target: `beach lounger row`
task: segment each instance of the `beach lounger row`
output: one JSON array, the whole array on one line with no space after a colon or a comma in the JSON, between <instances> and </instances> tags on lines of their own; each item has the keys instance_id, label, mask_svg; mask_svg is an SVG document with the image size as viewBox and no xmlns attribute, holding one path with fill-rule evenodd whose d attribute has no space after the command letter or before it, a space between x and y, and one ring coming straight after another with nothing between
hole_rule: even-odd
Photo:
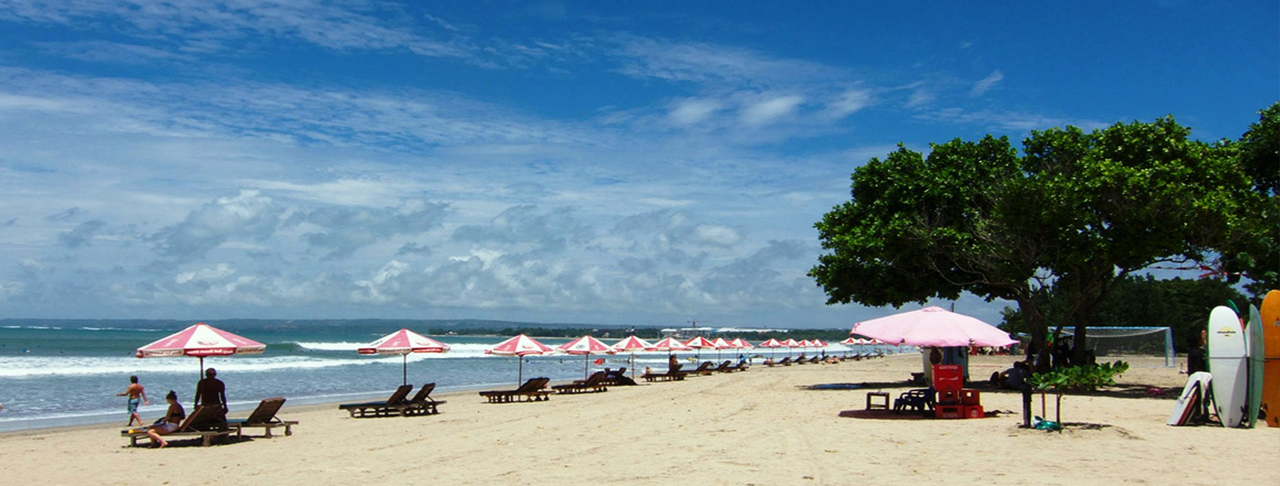
<instances>
[{"instance_id":1,"label":"beach lounger row","mask_svg":"<svg viewBox=\"0 0 1280 486\"><path fill-rule=\"evenodd\" d=\"M297 425L298 421L282 420L277 416L286 399L281 397L275 397L262 400L246 419L229 419L225 422L219 421L217 407L197 407L174 432L163 435L166 439L177 437L200 437L202 446L209 446L214 439L228 436L234 432L238 441L242 439L245 430L259 428L264 430L264 437L269 438L273 437L273 428L284 427L284 435L288 436L292 434L292 426ZM130 446L136 446L139 439L147 438L146 427L122 430L121 435L130 438Z\"/></svg>"},{"instance_id":2,"label":"beach lounger row","mask_svg":"<svg viewBox=\"0 0 1280 486\"><path fill-rule=\"evenodd\" d=\"M545 377L539 377L537 378L531 378L518 388L513 390L482 391L478 393L487 399L491 403L504 403L528 401L539 401L548 400L552 390L545 389L550 380Z\"/></svg>"},{"instance_id":3,"label":"beach lounger row","mask_svg":"<svg viewBox=\"0 0 1280 486\"><path fill-rule=\"evenodd\" d=\"M406 417L439 414L438 406L445 403L431 398L430 393L435 389L435 383L430 383L423 386L414 397L408 399L408 394L413 389L413 385L401 385L387 400L339 405L339 409L348 411L352 418L362 418L395 416Z\"/></svg>"}]
</instances>

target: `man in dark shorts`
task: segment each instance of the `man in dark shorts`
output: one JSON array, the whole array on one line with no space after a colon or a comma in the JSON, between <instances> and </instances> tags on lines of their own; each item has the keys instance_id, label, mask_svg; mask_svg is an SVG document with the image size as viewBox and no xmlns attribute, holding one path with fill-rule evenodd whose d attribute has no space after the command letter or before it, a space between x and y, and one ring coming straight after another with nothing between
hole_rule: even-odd
<instances>
[{"instance_id":1,"label":"man in dark shorts","mask_svg":"<svg viewBox=\"0 0 1280 486\"><path fill-rule=\"evenodd\" d=\"M225 395L225 387L224 383L216 378L217 372L213 367L206 370L206 377L198 382L194 403L193 407L217 407L218 411L217 417L217 421L225 423L225 417L227 410L227 403Z\"/></svg>"}]
</instances>

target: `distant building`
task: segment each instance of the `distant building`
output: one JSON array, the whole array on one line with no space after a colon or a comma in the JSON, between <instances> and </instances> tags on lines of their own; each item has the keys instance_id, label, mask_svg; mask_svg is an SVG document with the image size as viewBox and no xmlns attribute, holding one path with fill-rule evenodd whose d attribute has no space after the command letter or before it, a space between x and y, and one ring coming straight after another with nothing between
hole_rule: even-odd
<instances>
[{"instance_id":1,"label":"distant building","mask_svg":"<svg viewBox=\"0 0 1280 486\"><path fill-rule=\"evenodd\" d=\"M709 337L716 334L737 334L754 333L758 334L773 333L785 333L790 332L786 329L741 328L733 327L723 327L719 328L705 327L685 327L683 328L669 328L661 329L660 332L663 337L674 337L678 339L690 339L698 336Z\"/></svg>"}]
</instances>

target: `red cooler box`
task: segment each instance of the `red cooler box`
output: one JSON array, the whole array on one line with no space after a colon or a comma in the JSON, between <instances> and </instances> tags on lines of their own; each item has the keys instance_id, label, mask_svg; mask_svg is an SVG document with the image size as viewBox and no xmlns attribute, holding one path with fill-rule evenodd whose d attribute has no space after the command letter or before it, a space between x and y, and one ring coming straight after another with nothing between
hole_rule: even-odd
<instances>
[{"instance_id":1,"label":"red cooler box","mask_svg":"<svg viewBox=\"0 0 1280 486\"><path fill-rule=\"evenodd\" d=\"M959 392L963 387L963 370L961 366L957 365L934 365L933 370L933 387L939 392Z\"/></svg>"}]
</instances>

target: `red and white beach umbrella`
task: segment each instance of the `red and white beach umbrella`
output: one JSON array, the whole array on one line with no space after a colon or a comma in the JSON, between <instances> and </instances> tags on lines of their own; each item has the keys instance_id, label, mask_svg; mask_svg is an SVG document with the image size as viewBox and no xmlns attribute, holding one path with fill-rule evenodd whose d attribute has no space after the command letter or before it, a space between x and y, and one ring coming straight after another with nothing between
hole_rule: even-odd
<instances>
[{"instance_id":1,"label":"red and white beach umbrella","mask_svg":"<svg viewBox=\"0 0 1280 486\"><path fill-rule=\"evenodd\" d=\"M589 356L592 354L612 354L614 349L588 334L584 336L556 347L558 351L573 355L584 355L584 379L588 378L587 373L589 367Z\"/></svg>"},{"instance_id":2,"label":"red and white beach umbrella","mask_svg":"<svg viewBox=\"0 0 1280 486\"><path fill-rule=\"evenodd\" d=\"M828 344L820 339L817 339L813 340L813 347L818 348L824 348L828 346Z\"/></svg>"},{"instance_id":3,"label":"red and white beach umbrella","mask_svg":"<svg viewBox=\"0 0 1280 486\"><path fill-rule=\"evenodd\" d=\"M840 341L840 344L847 346L855 345L860 344L857 339L853 338L854 337L850 337Z\"/></svg>"},{"instance_id":4,"label":"red and white beach umbrella","mask_svg":"<svg viewBox=\"0 0 1280 486\"><path fill-rule=\"evenodd\" d=\"M760 343L758 347L767 348L771 350L770 358L772 359L775 355L776 349L784 346L784 344L775 338L771 338L768 340Z\"/></svg>"},{"instance_id":5,"label":"red and white beach umbrella","mask_svg":"<svg viewBox=\"0 0 1280 486\"><path fill-rule=\"evenodd\" d=\"M630 366L632 369L633 379L636 373L635 364L635 353L640 352L653 350L653 344L650 343L633 335L631 335L614 344L612 347L615 353L626 352L630 354Z\"/></svg>"},{"instance_id":6,"label":"red and white beach umbrella","mask_svg":"<svg viewBox=\"0 0 1280 486\"><path fill-rule=\"evenodd\" d=\"M701 349L706 348L714 349L715 347L713 342L702 336L697 336L685 342L685 345L696 350L697 356L700 361L700 353Z\"/></svg>"},{"instance_id":7,"label":"red and white beach umbrella","mask_svg":"<svg viewBox=\"0 0 1280 486\"><path fill-rule=\"evenodd\" d=\"M686 351L692 349L681 341L673 337L669 337L661 340L652 346L651 350L656 351L664 351L670 354L676 351Z\"/></svg>"},{"instance_id":8,"label":"red and white beach umbrella","mask_svg":"<svg viewBox=\"0 0 1280 486\"><path fill-rule=\"evenodd\" d=\"M523 334L520 334L485 350L485 354L491 354L503 356L515 356L519 358L519 368L517 384L523 383L522 375L523 357L554 353L553 349Z\"/></svg>"},{"instance_id":9,"label":"red and white beach umbrella","mask_svg":"<svg viewBox=\"0 0 1280 486\"><path fill-rule=\"evenodd\" d=\"M755 347L745 340L741 338L736 338L730 342L731 346L736 349L749 350Z\"/></svg>"},{"instance_id":10,"label":"red and white beach umbrella","mask_svg":"<svg viewBox=\"0 0 1280 486\"><path fill-rule=\"evenodd\" d=\"M191 326L181 331L151 343L136 350L135 356L140 358L192 356L200 358L200 369L203 370L203 359L207 356L228 356L238 354L260 354L264 352L266 345L262 343L225 331L213 327L202 322Z\"/></svg>"},{"instance_id":11,"label":"red and white beach umbrella","mask_svg":"<svg viewBox=\"0 0 1280 486\"><path fill-rule=\"evenodd\" d=\"M814 345L812 341L808 340L801 340L799 344L800 347L805 348L814 347Z\"/></svg>"},{"instance_id":12,"label":"red and white beach umbrella","mask_svg":"<svg viewBox=\"0 0 1280 486\"><path fill-rule=\"evenodd\" d=\"M615 352L626 352L633 353L640 352L652 349L654 345L644 340L633 335L632 335L619 341L612 346Z\"/></svg>"},{"instance_id":13,"label":"red and white beach umbrella","mask_svg":"<svg viewBox=\"0 0 1280 486\"><path fill-rule=\"evenodd\" d=\"M407 384L407 355L411 353L445 353L451 349L448 345L406 329L402 329L377 340L364 347L358 348L356 353L364 355L402 355L403 378L404 384Z\"/></svg>"},{"instance_id":14,"label":"red and white beach umbrella","mask_svg":"<svg viewBox=\"0 0 1280 486\"><path fill-rule=\"evenodd\" d=\"M788 354L792 353L795 347L800 347L801 343L797 341L793 338L790 338L782 342L782 345L789 348Z\"/></svg>"},{"instance_id":15,"label":"red and white beach umbrella","mask_svg":"<svg viewBox=\"0 0 1280 486\"><path fill-rule=\"evenodd\" d=\"M720 350L727 349L731 349L734 347L727 341L721 337L717 337L712 343L713 347L717 350L717 362L720 357Z\"/></svg>"}]
</instances>

